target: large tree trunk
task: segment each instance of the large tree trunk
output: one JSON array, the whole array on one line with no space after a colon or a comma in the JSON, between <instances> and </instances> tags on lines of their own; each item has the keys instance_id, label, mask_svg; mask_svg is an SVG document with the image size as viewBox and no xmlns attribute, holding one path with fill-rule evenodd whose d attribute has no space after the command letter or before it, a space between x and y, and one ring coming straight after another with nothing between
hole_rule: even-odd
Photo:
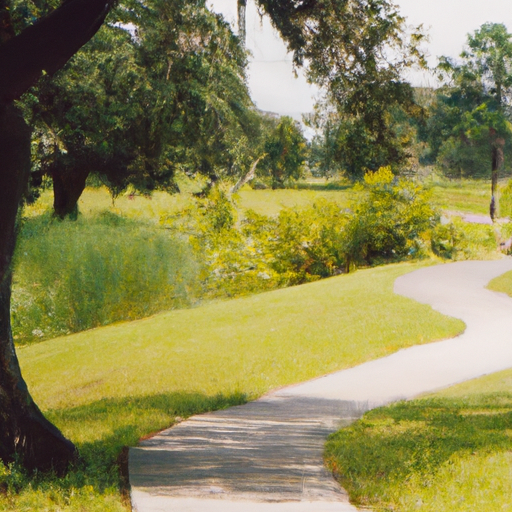
<instances>
[{"instance_id":1,"label":"large tree trunk","mask_svg":"<svg viewBox=\"0 0 512 512\"><path fill-rule=\"evenodd\" d=\"M30 395L22 377L15 351L11 329L10 312L12 261L16 240L20 205L27 186L30 172L31 138L30 130L12 102L35 83L43 70L52 73L56 71L91 38L101 25L114 0L66 0L60 8L16 36L10 23L8 0L0 0L0 459L7 462L20 458L27 469L54 470L61 474L77 456L75 446L63 437L59 430L46 420Z\"/></svg>"},{"instance_id":2,"label":"large tree trunk","mask_svg":"<svg viewBox=\"0 0 512 512\"><path fill-rule=\"evenodd\" d=\"M50 423L46 420L34 402L23 379L15 352L10 322L11 268L15 244L20 201L27 186L30 169L30 131L18 110L11 105L0 107L0 282L0 458L5 461L10 461L19 456L27 468L45 470L53 469L58 472L63 472L70 462L76 459L76 448Z\"/></svg>"},{"instance_id":3,"label":"large tree trunk","mask_svg":"<svg viewBox=\"0 0 512 512\"><path fill-rule=\"evenodd\" d=\"M88 168L81 169L73 168L72 169L58 168L50 172L53 181L54 203L54 212L56 216L62 219L69 217L76 220L78 213L78 201L82 194L85 188L87 178L89 174Z\"/></svg>"}]
</instances>

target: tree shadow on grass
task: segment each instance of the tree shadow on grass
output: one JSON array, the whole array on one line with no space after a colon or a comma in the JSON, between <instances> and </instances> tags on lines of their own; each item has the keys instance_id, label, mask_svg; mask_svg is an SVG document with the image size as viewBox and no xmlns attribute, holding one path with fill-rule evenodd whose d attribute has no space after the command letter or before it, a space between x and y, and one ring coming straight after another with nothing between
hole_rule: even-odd
<instances>
[{"instance_id":1,"label":"tree shadow on grass","mask_svg":"<svg viewBox=\"0 0 512 512\"><path fill-rule=\"evenodd\" d=\"M474 396L468 399L425 399L403 402L369 412L359 422L331 436L326 447L326 458L335 475L357 503L376 504L380 496L386 496L388 488L402 484L412 478L419 477L426 482L430 481L446 462L455 457L500 453L512 450L512 393L507 393Z\"/></svg>"},{"instance_id":2,"label":"tree shadow on grass","mask_svg":"<svg viewBox=\"0 0 512 512\"><path fill-rule=\"evenodd\" d=\"M60 428L76 445L79 449L81 460L64 478L58 478L53 475L29 474L25 473L19 464L0 470L0 490L10 502L30 488L41 495L43 501L48 498L45 494L50 493L56 503L66 503L73 493L85 492L92 499L101 500L101 496L117 488L121 494L127 478L119 469L123 462L121 455L126 446L135 446L139 440L166 428L189 416L242 404L247 402L247 396L241 393L221 394L210 396L198 393L182 392L174 392L148 396L128 397L117 399L105 399L77 407L45 412L46 416Z\"/></svg>"},{"instance_id":3,"label":"tree shadow on grass","mask_svg":"<svg viewBox=\"0 0 512 512\"><path fill-rule=\"evenodd\" d=\"M336 182L335 180L331 182L319 183L314 183L302 182L296 184L296 188L299 190L328 191L341 191L351 189L353 188L353 184Z\"/></svg>"}]
</instances>

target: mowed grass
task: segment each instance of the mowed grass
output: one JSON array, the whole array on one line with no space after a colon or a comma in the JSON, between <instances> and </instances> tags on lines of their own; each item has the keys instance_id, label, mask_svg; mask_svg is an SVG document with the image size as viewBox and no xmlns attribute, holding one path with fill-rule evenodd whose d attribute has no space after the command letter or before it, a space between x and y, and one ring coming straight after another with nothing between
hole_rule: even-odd
<instances>
[{"instance_id":1,"label":"mowed grass","mask_svg":"<svg viewBox=\"0 0 512 512\"><path fill-rule=\"evenodd\" d=\"M504 293L512 297L512 271L504 274L490 281L487 288L493 291Z\"/></svg>"},{"instance_id":2,"label":"mowed grass","mask_svg":"<svg viewBox=\"0 0 512 512\"><path fill-rule=\"evenodd\" d=\"M341 208L348 208L355 199L357 194L350 183L336 184L320 179L311 182L299 182L296 188L275 190L253 190L247 185L238 192L237 199L241 211L249 209L268 216L276 215L284 208L305 208L321 198L337 202ZM132 219L151 220L159 223L161 217L178 212L191 203L191 185L182 187L184 191L180 194L170 194L158 191L149 196L122 194L113 202L107 188L86 188L79 201L80 212L85 216L92 216L108 211ZM442 209L468 213L489 214L490 182L471 180L452 180L437 182L429 186L432 190L434 202ZM46 212L51 206L53 198L51 191L44 191L36 204L25 209L25 214L31 216Z\"/></svg>"},{"instance_id":3,"label":"mowed grass","mask_svg":"<svg viewBox=\"0 0 512 512\"><path fill-rule=\"evenodd\" d=\"M484 180L445 180L447 181L438 182L430 186L435 201L442 210L449 210L486 215L488 215L491 195L491 188L490 181Z\"/></svg>"},{"instance_id":4,"label":"mowed grass","mask_svg":"<svg viewBox=\"0 0 512 512\"><path fill-rule=\"evenodd\" d=\"M84 465L62 480L41 478L16 485L16 472L6 477L8 492L0 496L0 510L103 511L124 510L115 460L124 445L135 445L139 438L173 424L176 418L241 403L274 388L301 381L385 355L404 347L452 336L464 330L462 322L442 316L426 306L393 294L393 281L400 275L418 268L417 264L399 264L371 269L310 284L235 300L213 303L196 309L168 312L144 320L110 326L21 348L19 352L23 373L36 400L46 413L78 446L85 460Z\"/></svg>"},{"instance_id":5,"label":"mowed grass","mask_svg":"<svg viewBox=\"0 0 512 512\"><path fill-rule=\"evenodd\" d=\"M349 492L352 502L379 511L412 512L475 512L512 511L512 369L458 385L421 399L401 403L369 412L360 421L331 437L326 447L326 458L331 469Z\"/></svg>"},{"instance_id":6,"label":"mowed grass","mask_svg":"<svg viewBox=\"0 0 512 512\"><path fill-rule=\"evenodd\" d=\"M271 190L253 190L248 187L244 188L238 192L239 202L240 207L244 210L250 209L256 211L257 213L269 216L277 215L284 208L302 208L307 207L320 199L331 201L338 203L341 208L348 208L355 197L355 193L352 186L333 190L319 188Z\"/></svg>"}]
</instances>

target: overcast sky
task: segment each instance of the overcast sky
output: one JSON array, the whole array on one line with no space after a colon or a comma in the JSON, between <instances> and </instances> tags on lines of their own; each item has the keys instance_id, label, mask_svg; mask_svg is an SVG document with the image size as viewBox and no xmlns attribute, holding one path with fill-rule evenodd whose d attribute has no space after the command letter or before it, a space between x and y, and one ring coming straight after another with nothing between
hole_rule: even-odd
<instances>
[{"instance_id":1,"label":"overcast sky","mask_svg":"<svg viewBox=\"0 0 512 512\"><path fill-rule=\"evenodd\" d=\"M255 7L253 0L248 0L247 25L247 47L252 53L249 71L249 84L252 96L257 105L261 109L300 117L300 113L312 111L316 90L307 83L303 76L295 78L293 74L291 55L287 53L284 45L267 20L261 20ZM429 54L429 62L433 67L437 62L437 57L441 55L455 57L461 52L467 34L474 31L485 22L502 22L512 32L512 0L394 0L400 9L401 14L407 18L409 24L415 26L422 23L430 37L430 42L425 46ZM227 21L236 24L236 8L237 0L207 0L214 10L223 14ZM432 85L434 80L423 74L414 73L409 77L415 85Z\"/></svg>"}]
</instances>

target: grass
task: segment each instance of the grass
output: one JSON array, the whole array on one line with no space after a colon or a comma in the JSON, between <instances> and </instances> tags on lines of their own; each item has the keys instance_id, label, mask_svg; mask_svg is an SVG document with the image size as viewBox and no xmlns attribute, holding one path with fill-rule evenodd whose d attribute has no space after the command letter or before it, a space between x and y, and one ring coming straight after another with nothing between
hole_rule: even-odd
<instances>
[{"instance_id":1,"label":"grass","mask_svg":"<svg viewBox=\"0 0 512 512\"><path fill-rule=\"evenodd\" d=\"M316 201L321 198L336 202L343 208L347 208L354 197L354 192L351 186L341 189L319 189L314 187L310 188L306 188L275 190L253 190L248 187L244 187L238 194L241 208L253 210L260 214L270 216L278 214L283 207L295 208L303 208L311 205Z\"/></svg>"},{"instance_id":2,"label":"grass","mask_svg":"<svg viewBox=\"0 0 512 512\"><path fill-rule=\"evenodd\" d=\"M490 195L490 181L482 180L447 180L433 183L430 187L433 193L433 197L441 209L469 213L488 215L489 213Z\"/></svg>"},{"instance_id":3,"label":"grass","mask_svg":"<svg viewBox=\"0 0 512 512\"><path fill-rule=\"evenodd\" d=\"M395 277L419 267L411 264L400 264L367 270L306 285L230 301L218 302L194 309L169 312L143 320L110 326L21 348L18 352L24 375L36 400L47 414L79 447L85 460L84 465L62 480L42 477L26 479L15 467L0 477L0 486L6 490L0 497L0 510L111 511L125 510L119 491L116 461L123 445L135 445L139 438L173 424L177 417L237 404L260 395L270 389L296 382L383 356L404 347L452 336L463 329L462 322L441 316L430 308L392 294Z\"/></svg>"},{"instance_id":4,"label":"grass","mask_svg":"<svg viewBox=\"0 0 512 512\"><path fill-rule=\"evenodd\" d=\"M490 281L487 288L493 291L504 293L512 297L512 271L504 274Z\"/></svg>"},{"instance_id":5,"label":"grass","mask_svg":"<svg viewBox=\"0 0 512 512\"><path fill-rule=\"evenodd\" d=\"M331 182L319 179L299 183L295 189L267 190L254 190L247 186L237 193L241 210L251 209L263 215L275 215L284 207L293 207L302 208L310 205L320 197L338 202L342 208L348 207L355 195L351 184ZM164 192L154 192L151 197L136 195L121 195L113 202L106 188L86 188L79 202L80 211L85 217L97 215L107 210L127 218L159 221L162 215L172 214L184 208L190 202L189 187L183 187L184 193L171 195ZM490 182L483 180L444 180L437 181L430 185L435 200L441 209L488 215L490 196ZM53 199L50 191L45 191L35 205L26 208L26 215L33 216L46 212L50 207Z\"/></svg>"},{"instance_id":6,"label":"grass","mask_svg":"<svg viewBox=\"0 0 512 512\"><path fill-rule=\"evenodd\" d=\"M124 218L109 211L73 221L57 221L47 214L25 218L20 234L16 253L12 303L12 322L16 340L19 344L46 339L120 321L142 318L163 310L187 306L194 302L195 292L200 288L198 265L187 243L152 224Z\"/></svg>"},{"instance_id":7,"label":"grass","mask_svg":"<svg viewBox=\"0 0 512 512\"><path fill-rule=\"evenodd\" d=\"M371 411L352 426L331 436L326 447L326 459L354 503L380 511L411 512L437 512L512 511L512 369L468 382L420 399L401 403Z\"/></svg>"}]
</instances>

